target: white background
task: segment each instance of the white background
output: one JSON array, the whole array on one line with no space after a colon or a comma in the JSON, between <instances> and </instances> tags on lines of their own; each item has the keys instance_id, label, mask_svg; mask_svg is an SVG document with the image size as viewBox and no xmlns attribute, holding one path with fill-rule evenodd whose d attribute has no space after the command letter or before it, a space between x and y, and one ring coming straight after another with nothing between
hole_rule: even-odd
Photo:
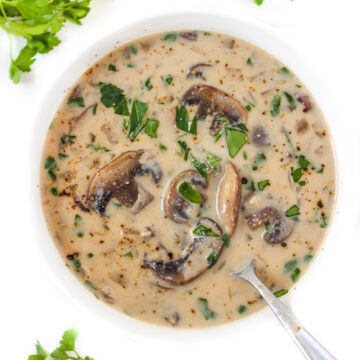
<instances>
[{"instance_id":1,"label":"white background","mask_svg":"<svg viewBox=\"0 0 360 360\"><path fill-rule=\"evenodd\" d=\"M35 118L57 76L57 72L68 66L74 56L90 46L92 42L128 23L145 15L165 13L169 9L220 9L234 13L238 12L272 25L294 42L299 50L313 66L321 77L329 83L340 107L342 117L339 121L350 124L354 132L360 133L360 52L359 48L360 26L360 2L356 0L331 1L327 0L265 0L262 7L253 6L252 0L198 0L164 1L92 0L92 10L81 28L70 25L59 34L63 42L51 54L39 57L31 73L26 75L20 85L14 86L8 78L8 45L6 36L0 34L0 124L1 173L0 182L1 195L0 220L1 228L0 265L0 359L25 359L33 350L33 345L37 338L49 349L54 348L63 331L70 327L76 327L79 332L78 347L81 354L87 353L97 360L107 360L132 358L161 359L169 358L208 359L231 357L242 359L302 359L297 350L281 327L276 327L268 334L261 333L261 323L258 324L260 336L243 343L241 332L236 345L223 342L212 342L207 349L175 351L169 343L160 340L151 344L144 344L116 336L116 329L87 312L81 311L63 292L44 271L39 254L35 246L31 213L33 208L26 184L29 180L28 168L31 139ZM326 288L328 301L318 302L309 290L309 300L306 305L317 307L316 316L308 316L307 308L297 304L296 312L324 344L340 359L360 359L359 338L359 277L360 239L359 232L355 232L352 239L345 238L332 268L324 271L324 277L334 285ZM354 204L358 204L360 199L354 198ZM319 291L320 283L313 286ZM360 147L358 139L357 152Z\"/></svg>"}]
</instances>

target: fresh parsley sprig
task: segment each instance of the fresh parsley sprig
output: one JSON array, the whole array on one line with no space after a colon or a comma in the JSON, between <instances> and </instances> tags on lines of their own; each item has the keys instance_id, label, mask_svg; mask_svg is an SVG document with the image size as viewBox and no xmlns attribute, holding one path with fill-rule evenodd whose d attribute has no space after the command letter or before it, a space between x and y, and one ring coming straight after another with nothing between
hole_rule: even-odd
<instances>
[{"instance_id":1,"label":"fresh parsley sprig","mask_svg":"<svg viewBox=\"0 0 360 360\"><path fill-rule=\"evenodd\" d=\"M0 0L0 27L8 34L10 46L10 55L11 63L9 73L10 77L15 84L20 81L22 72L29 72L37 54L45 54L49 52L60 43L60 39L56 35L68 20L69 21L81 26L81 20L88 15L90 0ZM12 36L22 37L26 40L26 44L21 50L16 58L13 57L12 48Z\"/></svg>"},{"instance_id":2,"label":"fresh parsley sprig","mask_svg":"<svg viewBox=\"0 0 360 360\"><path fill-rule=\"evenodd\" d=\"M62 360L95 360L89 356L81 357L75 348L75 342L77 335L77 331L74 329L70 329L65 331L63 335L59 345L55 350L50 353L47 352L38 341L35 346L36 350L36 354L30 355L28 356L28 360L43 360L47 359Z\"/></svg>"}]
</instances>

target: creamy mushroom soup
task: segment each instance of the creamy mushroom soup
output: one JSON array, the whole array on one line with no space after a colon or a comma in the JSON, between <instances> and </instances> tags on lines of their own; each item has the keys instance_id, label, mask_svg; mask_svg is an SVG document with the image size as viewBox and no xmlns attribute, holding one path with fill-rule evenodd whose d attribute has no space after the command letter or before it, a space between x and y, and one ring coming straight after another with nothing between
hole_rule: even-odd
<instances>
[{"instance_id":1,"label":"creamy mushroom soup","mask_svg":"<svg viewBox=\"0 0 360 360\"><path fill-rule=\"evenodd\" d=\"M243 281L230 277L229 273L242 267L253 257L260 277L277 297L283 296L297 282L312 261L324 238L333 207L335 183L334 158L326 123L316 102L299 78L290 69L262 50L245 42L222 34L195 31L162 34L144 38L114 50L85 72L69 92L58 110L47 135L41 165L41 192L43 207L49 230L66 265L97 298L129 316L160 325L189 328L215 325L237 320L260 309L264 304L256 291Z\"/></svg>"}]
</instances>

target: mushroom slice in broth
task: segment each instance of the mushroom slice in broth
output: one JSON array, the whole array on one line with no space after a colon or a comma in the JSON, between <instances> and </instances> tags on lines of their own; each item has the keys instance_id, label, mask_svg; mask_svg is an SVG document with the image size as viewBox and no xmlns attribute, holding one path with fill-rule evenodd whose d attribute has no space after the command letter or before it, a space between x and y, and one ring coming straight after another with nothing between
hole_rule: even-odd
<instances>
[{"instance_id":1,"label":"mushroom slice in broth","mask_svg":"<svg viewBox=\"0 0 360 360\"><path fill-rule=\"evenodd\" d=\"M209 262L209 257L211 257L215 263L222 251L224 243L221 239L222 231L219 225L214 221L209 218L204 217L197 222L192 230L193 242L184 249L181 255L178 259L166 262L161 260L152 260L144 259L141 264L142 269L150 269L158 277L174 285L183 285L191 281L199 276L214 264Z\"/></svg>"},{"instance_id":2,"label":"mushroom slice in broth","mask_svg":"<svg viewBox=\"0 0 360 360\"><path fill-rule=\"evenodd\" d=\"M130 209L132 213L136 214L153 199L153 196L149 193L140 185L135 181L135 176L150 173L154 183L158 183L161 178L161 170L158 164L152 160L150 164L141 162L145 153L144 150L138 150L136 151L129 151L124 153L99 170L92 179L89 185L87 195L87 202L90 208L96 211L101 215L105 215L106 207L112 197L117 199L121 204Z\"/></svg>"}]
</instances>

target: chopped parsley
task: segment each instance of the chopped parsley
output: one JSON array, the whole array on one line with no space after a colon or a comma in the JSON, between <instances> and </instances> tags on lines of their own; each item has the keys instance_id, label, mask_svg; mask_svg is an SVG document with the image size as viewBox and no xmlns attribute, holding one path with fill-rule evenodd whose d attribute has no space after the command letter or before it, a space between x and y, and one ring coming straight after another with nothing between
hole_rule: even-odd
<instances>
[{"instance_id":1,"label":"chopped parsley","mask_svg":"<svg viewBox=\"0 0 360 360\"><path fill-rule=\"evenodd\" d=\"M302 169L301 167L294 170L293 166L292 168L291 166L291 175L293 179L294 183L300 182L299 181L301 178L303 174Z\"/></svg>"},{"instance_id":2,"label":"chopped parsley","mask_svg":"<svg viewBox=\"0 0 360 360\"><path fill-rule=\"evenodd\" d=\"M252 170L256 171L258 168L259 164L260 164L266 160L266 156L264 152L261 151L257 153L255 159L252 164Z\"/></svg>"},{"instance_id":3,"label":"chopped parsley","mask_svg":"<svg viewBox=\"0 0 360 360\"><path fill-rule=\"evenodd\" d=\"M185 106L182 105L180 108L176 106L176 128L191 134L196 135L197 135L197 121L199 120L197 116L196 115L194 116L192 121L190 123L189 118L189 113Z\"/></svg>"},{"instance_id":4,"label":"chopped parsley","mask_svg":"<svg viewBox=\"0 0 360 360\"><path fill-rule=\"evenodd\" d=\"M59 195L58 194L58 190L57 187L52 187L50 190L51 194L55 196Z\"/></svg>"},{"instance_id":5,"label":"chopped parsley","mask_svg":"<svg viewBox=\"0 0 360 360\"><path fill-rule=\"evenodd\" d=\"M279 74L286 75L290 75L290 71L287 67L283 66L285 67L280 68L278 71Z\"/></svg>"},{"instance_id":6,"label":"chopped parsley","mask_svg":"<svg viewBox=\"0 0 360 360\"><path fill-rule=\"evenodd\" d=\"M100 89L101 97L101 101L103 105L107 108L113 107L115 113L119 115L129 115L129 112L125 95L123 90L110 83L102 83L102 82L98 84L102 87Z\"/></svg>"},{"instance_id":7,"label":"chopped parsley","mask_svg":"<svg viewBox=\"0 0 360 360\"><path fill-rule=\"evenodd\" d=\"M247 136L245 132L244 131L228 127L225 128L226 139L229 155L233 158L237 155L241 148L246 144L247 140Z\"/></svg>"},{"instance_id":8,"label":"chopped parsley","mask_svg":"<svg viewBox=\"0 0 360 360\"><path fill-rule=\"evenodd\" d=\"M223 244L227 247L229 247L230 243L230 239L228 234L226 233L225 233L221 236L221 240L225 243Z\"/></svg>"},{"instance_id":9,"label":"chopped parsley","mask_svg":"<svg viewBox=\"0 0 360 360\"><path fill-rule=\"evenodd\" d=\"M153 87L153 86L151 82L151 78L149 76L149 79L148 77L144 83L144 87L149 91L154 88Z\"/></svg>"},{"instance_id":10,"label":"chopped parsley","mask_svg":"<svg viewBox=\"0 0 360 360\"><path fill-rule=\"evenodd\" d=\"M198 306L202 314L206 320L213 319L215 319L217 315L214 311L209 308L207 299L203 298L198 298L197 301Z\"/></svg>"},{"instance_id":11,"label":"chopped parsley","mask_svg":"<svg viewBox=\"0 0 360 360\"><path fill-rule=\"evenodd\" d=\"M90 252L90 253L87 254L88 259L89 258L91 258L95 255L94 254Z\"/></svg>"},{"instance_id":12,"label":"chopped parsley","mask_svg":"<svg viewBox=\"0 0 360 360\"><path fill-rule=\"evenodd\" d=\"M166 152L167 148L164 144L160 143L159 146L160 151L164 152L165 150Z\"/></svg>"},{"instance_id":13,"label":"chopped parsley","mask_svg":"<svg viewBox=\"0 0 360 360\"><path fill-rule=\"evenodd\" d=\"M144 132L150 137L153 138L157 138L157 130L159 126L159 120L152 118L146 120Z\"/></svg>"},{"instance_id":14,"label":"chopped parsley","mask_svg":"<svg viewBox=\"0 0 360 360\"><path fill-rule=\"evenodd\" d=\"M76 97L74 98L70 98L67 103L70 105L76 105L80 107L85 107L84 101L83 97Z\"/></svg>"},{"instance_id":15,"label":"chopped parsley","mask_svg":"<svg viewBox=\"0 0 360 360\"><path fill-rule=\"evenodd\" d=\"M292 95L289 93L285 91L283 93L289 104L289 106L291 110L295 110L296 108L296 103Z\"/></svg>"},{"instance_id":16,"label":"chopped parsley","mask_svg":"<svg viewBox=\"0 0 360 360\"><path fill-rule=\"evenodd\" d=\"M182 182L179 187L178 190L181 196L187 200L193 203L197 204L201 204L202 200L202 198L200 194L197 189L192 186L187 182Z\"/></svg>"},{"instance_id":17,"label":"chopped parsley","mask_svg":"<svg viewBox=\"0 0 360 360\"><path fill-rule=\"evenodd\" d=\"M221 161L221 157L220 157L209 152L206 155L206 159L208 163L211 170L217 171L218 170L217 166Z\"/></svg>"},{"instance_id":18,"label":"chopped parsley","mask_svg":"<svg viewBox=\"0 0 360 360\"><path fill-rule=\"evenodd\" d=\"M251 58L252 57L249 57L246 62L247 65L252 66L253 66L253 62Z\"/></svg>"},{"instance_id":19,"label":"chopped parsley","mask_svg":"<svg viewBox=\"0 0 360 360\"><path fill-rule=\"evenodd\" d=\"M58 153L57 156L58 154L58 158L62 160L63 159L65 159L69 157L70 156L64 153Z\"/></svg>"},{"instance_id":20,"label":"chopped parsley","mask_svg":"<svg viewBox=\"0 0 360 360\"><path fill-rule=\"evenodd\" d=\"M138 52L138 50L136 46L135 45L131 45L129 48L129 49L131 53L131 54L136 55Z\"/></svg>"},{"instance_id":21,"label":"chopped parsley","mask_svg":"<svg viewBox=\"0 0 360 360\"><path fill-rule=\"evenodd\" d=\"M177 33L173 32L169 33L166 33L163 37L163 39L164 41L175 42L177 38Z\"/></svg>"},{"instance_id":22,"label":"chopped parsley","mask_svg":"<svg viewBox=\"0 0 360 360\"><path fill-rule=\"evenodd\" d=\"M287 272L293 271L297 266L298 262L298 260L296 259L292 259L290 260L284 264L284 271Z\"/></svg>"},{"instance_id":23,"label":"chopped parsley","mask_svg":"<svg viewBox=\"0 0 360 360\"><path fill-rule=\"evenodd\" d=\"M127 257L133 259L133 255L131 251L130 251L126 253L122 256Z\"/></svg>"},{"instance_id":24,"label":"chopped parsley","mask_svg":"<svg viewBox=\"0 0 360 360\"><path fill-rule=\"evenodd\" d=\"M327 217L325 213L321 213L320 226L322 228L326 228L328 224L328 221Z\"/></svg>"},{"instance_id":25,"label":"chopped parsley","mask_svg":"<svg viewBox=\"0 0 360 360\"><path fill-rule=\"evenodd\" d=\"M215 264L217 262L218 258L217 254L216 254L213 250L207 258L208 266L208 268L212 268Z\"/></svg>"},{"instance_id":26,"label":"chopped parsley","mask_svg":"<svg viewBox=\"0 0 360 360\"><path fill-rule=\"evenodd\" d=\"M205 226L201 224L200 224L193 230L193 234L196 235L204 237L219 237L219 234L215 233L212 229L208 228Z\"/></svg>"},{"instance_id":27,"label":"chopped parsley","mask_svg":"<svg viewBox=\"0 0 360 360\"><path fill-rule=\"evenodd\" d=\"M81 230L77 232L77 237L82 238L83 238L84 234L85 233Z\"/></svg>"},{"instance_id":28,"label":"chopped parsley","mask_svg":"<svg viewBox=\"0 0 360 360\"><path fill-rule=\"evenodd\" d=\"M304 256L304 262L307 263L308 263L312 260L313 256L312 254L308 254Z\"/></svg>"},{"instance_id":29,"label":"chopped parsley","mask_svg":"<svg viewBox=\"0 0 360 360\"><path fill-rule=\"evenodd\" d=\"M286 217L292 217L300 215L300 211L298 206L296 204L292 206L285 212Z\"/></svg>"},{"instance_id":30,"label":"chopped parsley","mask_svg":"<svg viewBox=\"0 0 360 360\"><path fill-rule=\"evenodd\" d=\"M173 79L172 75L169 74L165 76L161 76L162 81L167 85L171 85L171 84L173 80Z\"/></svg>"},{"instance_id":31,"label":"chopped parsley","mask_svg":"<svg viewBox=\"0 0 360 360\"><path fill-rule=\"evenodd\" d=\"M264 179L266 180L263 180L257 183L258 189L259 191L263 191L264 190L266 186L270 185L270 181L268 179Z\"/></svg>"},{"instance_id":32,"label":"chopped parsley","mask_svg":"<svg viewBox=\"0 0 360 360\"><path fill-rule=\"evenodd\" d=\"M74 269L76 273L80 272L81 267L81 263L79 259L76 257L74 257L70 259L70 261L72 264Z\"/></svg>"},{"instance_id":33,"label":"chopped parsley","mask_svg":"<svg viewBox=\"0 0 360 360\"><path fill-rule=\"evenodd\" d=\"M206 164L197 160L192 154L191 157L191 162L192 164L199 173L205 178L209 177L208 176L208 168Z\"/></svg>"},{"instance_id":34,"label":"chopped parsley","mask_svg":"<svg viewBox=\"0 0 360 360\"><path fill-rule=\"evenodd\" d=\"M97 103L93 106L92 110L92 114L95 115L96 115L97 111L98 103Z\"/></svg>"},{"instance_id":35,"label":"chopped parsley","mask_svg":"<svg viewBox=\"0 0 360 360\"><path fill-rule=\"evenodd\" d=\"M278 298L283 296L287 294L288 292L288 290L286 289L279 289L281 290L276 291L272 294L274 294L274 296Z\"/></svg>"},{"instance_id":36,"label":"chopped parsley","mask_svg":"<svg viewBox=\"0 0 360 360\"><path fill-rule=\"evenodd\" d=\"M49 176L54 182L56 179L56 172L59 171L59 168L54 158L50 156L48 156L45 161L44 166L45 170L47 170Z\"/></svg>"},{"instance_id":37,"label":"chopped parsley","mask_svg":"<svg viewBox=\"0 0 360 360\"><path fill-rule=\"evenodd\" d=\"M118 71L117 70L115 65L113 64L109 64L108 66L108 70L114 72Z\"/></svg>"},{"instance_id":38,"label":"chopped parsley","mask_svg":"<svg viewBox=\"0 0 360 360\"><path fill-rule=\"evenodd\" d=\"M295 268L291 275L291 278L294 283L299 279L301 271L299 268Z\"/></svg>"},{"instance_id":39,"label":"chopped parsley","mask_svg":"<svg viewBox=\"0 0 360 360\"><path fill-rule=\"evenodd\" d=\"M239 314L243 314L247 311L247 307L244 305L239 305L237 309L237 311Z\"/></svg>"},{"instance_id":40,"label":"chopped parsley","mask_svg":"<svg viewBox=\"0 0 360 360\"><path fill-rule=\"evenodd\" d=\"M112 202L115 208L121 208L122 206L122 204L118 201L114 201Z\"/></svg>"},{"instance_id":41,"label":"chopped parsley","mask_svg":"<svg viewBox=\"0 0 360 360\"><path fill-rule=\"evenodd\" d=\"M134 141L139 133L143 130L146 124L144 120L143 119L146 113L148 108L148 104L138 101L140 100L135 100L132 105L132 108L129 121L129 129L128 136L132 142L133 141Z\"/></svg>"},{"instance_id":42,"label":"chopped parsley","mask_svg":"<svg viewBox=\"0 0 360 360\"><path fill-rule=\"evenodd\" d=\"M108 152L111 150L103 146L99 145L92 144L88 144L88 148L90 148L96 152L101 151Z\"/></svg>"},{"instance_id":43,"label":"chopped parsley","mask_svg":"<svg viewBox=\"0 0 360 360\"><path fill-rule=\"evenodd\" d=\"M279 95L275 95L272 100L270 106L270 111L272 116L274 117L278 116L279 112L280 112L281 100L281 96Z\"/></svg>"},{"instance_id":44,"label":"chopped parsley","mask_svg":"<svg viewBox=\"0 0 360 360\"><path fill-rule=\"evenodd\" d=\"M306 159L307 158L303 155L299 155L298 160L298 165L303 169L307 169L310 165L310 161Z\"/></svg>"},{"instance_id":45,"label":"chopped parsley","mask_svg":"<svg viewBox=\"0 0 360 360\"><path fill-rule=\"evenodd\" d=\"M190 149L185 141L178 140L180 141L177 142L179 146L184 157L185 162L186 161L188 160L188 156L191 149L191 147Z\"/></svg>"},{"instance_id":46,"label":"chopped parsley","mask_svg":"<svg viewBox=\"0 0 360 360\"><path fill-rule=\"evenodd\" d=\"M75 138L76 140L76 135L67 134L60 137L62 138L60 139L62 144L64 145L68 144L70 145L74 144Z\"/></svg>"}]
</instances>

